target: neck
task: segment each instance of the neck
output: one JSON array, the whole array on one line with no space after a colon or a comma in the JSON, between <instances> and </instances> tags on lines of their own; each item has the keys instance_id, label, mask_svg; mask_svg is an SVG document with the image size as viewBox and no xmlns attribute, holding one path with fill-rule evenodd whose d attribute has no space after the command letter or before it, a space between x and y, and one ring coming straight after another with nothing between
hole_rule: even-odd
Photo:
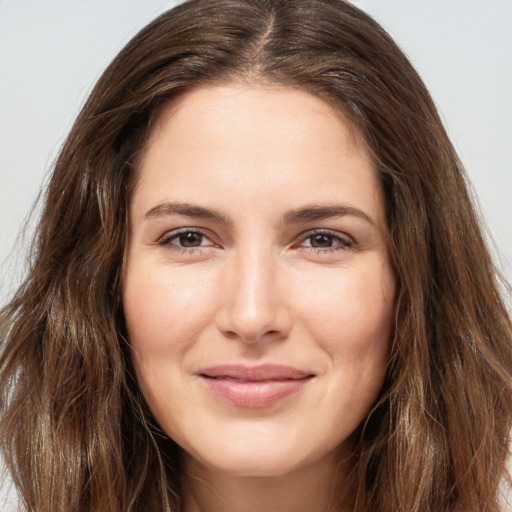
<instances>
[{"instance_id":1,"label":"neck","mask_svg":"<svg viewBox=\"0 0 512 512\"><path fill-rule=\"evenodd\" d=\"M185 455L182 482L183 512L223 512L227 510L235 512L267 512L272 509L282 512L338 512L348 510L347 497L340 496L347 471L346 463L339 464L332 457L309 466L301 468L280 476L235 476L207 468L191 457Z\"/></svg>"}]
</instances>

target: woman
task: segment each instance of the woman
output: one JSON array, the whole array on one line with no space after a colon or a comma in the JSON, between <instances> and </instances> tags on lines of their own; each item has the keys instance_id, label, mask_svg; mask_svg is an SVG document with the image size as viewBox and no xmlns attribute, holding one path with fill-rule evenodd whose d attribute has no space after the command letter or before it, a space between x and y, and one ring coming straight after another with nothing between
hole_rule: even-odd
<instances>
[{"instance_id":1,"label":"woman","mask_svg":"<svg viewBox=\"0 0 512 512\"><path fill-rule=\"evenodd\" d=\"M38 232L36 253L30 274L2 316L2 449L26 508L35 511L248 510L499 511L499 486L504 476L512 417L511 388L511 326L467 190L463 171L429 96L411 65L381 27L353 6L338 0L278 1L191 0L159 17L128 44L101 78L79 116L55 166Z\"/></svg>"}]
</instances>

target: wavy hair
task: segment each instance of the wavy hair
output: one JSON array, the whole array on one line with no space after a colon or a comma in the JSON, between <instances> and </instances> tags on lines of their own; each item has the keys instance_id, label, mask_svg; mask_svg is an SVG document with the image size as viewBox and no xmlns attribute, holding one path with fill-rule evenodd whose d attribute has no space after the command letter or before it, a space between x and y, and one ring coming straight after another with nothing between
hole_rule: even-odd
<instances>
[{"instance_id":1,"label":"wavy hair","mask_svg":"<svg viewBox=\"0 0 512 512\"><path fill-rule=\"evenodd\" d=\"M354 467L350 476L356 512L496 512L499 508L499 483L504 476L512 418L512 327L502 296L503 290L487 249L462 168L424 84L396 44L374 20L344 0L189 0L157 18L130 41L103 74L79 115L58 157L44 199L44 208L35 239L33 260L24 283L1 313L0 400L0 441L3 455L27 511L167 512L180 510L179 448L157 428L137 386L129 355L121 300L123 260L128 230L128 204L140 153L157 114L175 94L197 86L232 81L284 84L320 96L345 114L362 134L373 157L385 200L391 259L397 282L396 319L386 380L378 403L353 435Z\"/></svg>"}]
</instances>

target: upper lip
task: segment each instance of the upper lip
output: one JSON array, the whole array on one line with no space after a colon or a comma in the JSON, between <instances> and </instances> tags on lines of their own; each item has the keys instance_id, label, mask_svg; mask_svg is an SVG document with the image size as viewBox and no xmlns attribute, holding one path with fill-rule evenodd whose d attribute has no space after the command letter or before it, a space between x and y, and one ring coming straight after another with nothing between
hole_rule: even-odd
<instances>
[{"instance_id":1,"label":"upper lip","mask_svg":"<svg viewBox=\"0 0 512 512\"><path fill-rule=\"evenodd\" d=\"M294 380L303 379L314 375L312 372L284 365L276 364L263 364L255 366L249 366L237 364L225 364L208 367L203 369L198 374L211 378L223 378L259 382L257 381L276 380Z\"/></svg>"}]
</instances>

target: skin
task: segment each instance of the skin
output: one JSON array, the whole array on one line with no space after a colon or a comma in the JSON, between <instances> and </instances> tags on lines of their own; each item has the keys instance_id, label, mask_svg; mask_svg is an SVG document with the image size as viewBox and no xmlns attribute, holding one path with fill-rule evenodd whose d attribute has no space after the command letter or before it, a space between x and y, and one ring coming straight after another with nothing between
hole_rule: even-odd
<instances>
[{"instance_id":1,"label":"skin","mask_svg":"<svg viewBox=\"0 0 512 512\"><path fill-rule=\"evenodd\" d=\"M132 356L141 389L160 427L183 448L183 490L185 510L292 511L340 510L333 486L350 469L348 437L369 412L381 388L388 358L395 285L388 261L384 207L372 161L360 137L342 115L319 98L289 87L234 84L200 87L179 96L166 107L148 139L130 209L131 237L127 255L123 300ZM200 372L211 365L240 364L250 367L264 363L282 364L311 374L301 390L266 407L253 408L234 405L212 394Z\"/></svg>"}]
</instances>

